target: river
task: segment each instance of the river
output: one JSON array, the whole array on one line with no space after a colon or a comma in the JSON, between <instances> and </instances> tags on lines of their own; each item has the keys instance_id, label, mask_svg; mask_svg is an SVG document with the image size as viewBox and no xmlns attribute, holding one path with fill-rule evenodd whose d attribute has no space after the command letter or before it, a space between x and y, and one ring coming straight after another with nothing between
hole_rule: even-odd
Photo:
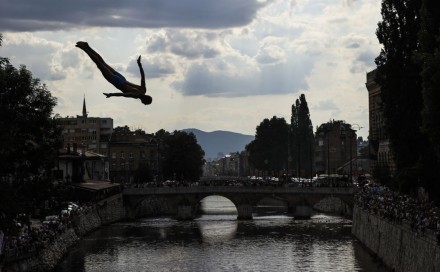
<instances>
[{"instance_id":1,"label":"river","mask_svg":"<svg viewBox=\"0 0 440 272\"><path fill-rule=\"evenodd\" d=\"M296 220L285 214L254 214L254 220L237 221L233 204L223 198L212 198L203 204L205 214L193 221L178 221L167 217L141 219L129 222L121 222L106 226L84 237L80 242L62 261L56 270L69 272L126 271L132 272L143 271L207 271L341 271L388 271L369 254L351 234L351 220L338 216L315 213L310 220Z\"/></svg>"}]
</instances>

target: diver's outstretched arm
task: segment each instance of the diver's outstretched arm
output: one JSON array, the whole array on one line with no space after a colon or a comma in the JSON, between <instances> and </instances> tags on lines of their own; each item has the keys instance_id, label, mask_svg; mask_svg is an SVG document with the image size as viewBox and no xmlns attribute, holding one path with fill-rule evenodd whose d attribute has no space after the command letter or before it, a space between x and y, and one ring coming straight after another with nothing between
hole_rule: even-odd
<instances>
[{"instance_id":1,"label":"diver's outstretched arm","mask_svg":"<svg viewBox=\"0 0 440 272\"><path fill-rule=\"evenodd\" d=\"M102 93L108 98L114 96L127 97L129 98L140 99L143 104L148 105L152 103L152 99L151 96L138 93Z\"/></svg>"},{"instance_id":2,"label":"diver's outstretched arm","mask_svg":"<svg viewBox=\"0 0 440 272\"><path fill-rule=\"evenodd\" d=\"M140 98L141 96L140 94L132 93L103 93L106 97L107 98L114 96L119 96L133 98Z\"/></svg>"},{"instance_id":3,"label":"diver's outstretched arm","mask_svg":"<svg viewBox=\"0 0 440 272\"><path fill-rule=\"evenodd\" d=\"M141 62L141 56L139 56L137 60L137 63L140 71L141 77L141 86L145 91L146 92L145 76L143 68Z\"/></svg>"}]
</instances>

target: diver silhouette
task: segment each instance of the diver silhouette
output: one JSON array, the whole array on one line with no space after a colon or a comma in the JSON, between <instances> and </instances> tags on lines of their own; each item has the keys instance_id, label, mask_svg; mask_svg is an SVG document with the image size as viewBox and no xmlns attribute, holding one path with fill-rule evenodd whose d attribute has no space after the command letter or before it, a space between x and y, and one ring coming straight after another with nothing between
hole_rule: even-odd
<instances>
[{"instance_id":1,"label":"diver silhouette","mask_svg":"<svg viewBox=\"0 0 440 272\"><path fill-rule=\"evenodd\" d=\"M76 47L82 49L92 60L97 66L106 80L123 93L102 93L108 98L114 96L119 96L137 99L140 99L143 104L148 105L152 103L152 97L146 94L145 77L141 62L141 56L138 57L137 62L140 71L141 77L141 85L137 85L127 81L124 76L123 76L106 63L100 55L89 46L87 42L80 41L76 43Z\"/></svg>"}]
</instances>

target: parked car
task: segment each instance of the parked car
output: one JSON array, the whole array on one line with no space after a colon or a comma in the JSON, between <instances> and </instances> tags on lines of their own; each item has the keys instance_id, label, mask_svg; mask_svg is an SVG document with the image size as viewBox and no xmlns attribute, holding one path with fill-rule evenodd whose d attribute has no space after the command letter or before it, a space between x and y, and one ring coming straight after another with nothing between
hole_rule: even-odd
<instances>
[{"instance_id":1,"label":"parked car","mask_svg":"<svg viewBox=\"0 0 440 272\"><path fill-rule=\"evenodd\" d=\"M48 215L50 216L46 216L42 223L45 224L55 223L59 221L59 216L57 215Z\"/></svg>"}]
</instances>

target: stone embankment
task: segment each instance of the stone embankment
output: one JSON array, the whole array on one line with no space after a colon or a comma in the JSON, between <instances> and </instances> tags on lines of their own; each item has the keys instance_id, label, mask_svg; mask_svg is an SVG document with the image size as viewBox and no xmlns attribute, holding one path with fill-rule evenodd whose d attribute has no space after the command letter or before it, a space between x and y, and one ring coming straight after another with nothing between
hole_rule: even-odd
<instances>
[{"instance_id":1,"label":"stone embankment","mask_svg":"<svg viewBox=\"0 0 440 272\"><path fill-rule=\"evenodd\" d=\"M126 211L123 205L122 194L117 194L98 202L91 208L74 219L71 227L67 229L60 235L50 242L41 250L37 253L24 256L5 264L3 268L0 267L0 272L16 272L39 271L49 271L54 269L54 268L71 247L75 245L84 235L104 225L125 219L126 217Z\"/></svg>"},{"instance_id":2,"label":"stone embankment","mask_svg":"<svg viewBox=\"0 0 440 272\"><path fill-rule=\"evenodd\" d=\"M418 233L412 230L409 224L404 222L401 224L394 223L362 209L355 205L353 211L353 218L352 233L372 252L383 261L383 263L394 271L423 272L440 272L440 248L432 231L428 230L424 233Z\"/></svg>"}]
</instances>

